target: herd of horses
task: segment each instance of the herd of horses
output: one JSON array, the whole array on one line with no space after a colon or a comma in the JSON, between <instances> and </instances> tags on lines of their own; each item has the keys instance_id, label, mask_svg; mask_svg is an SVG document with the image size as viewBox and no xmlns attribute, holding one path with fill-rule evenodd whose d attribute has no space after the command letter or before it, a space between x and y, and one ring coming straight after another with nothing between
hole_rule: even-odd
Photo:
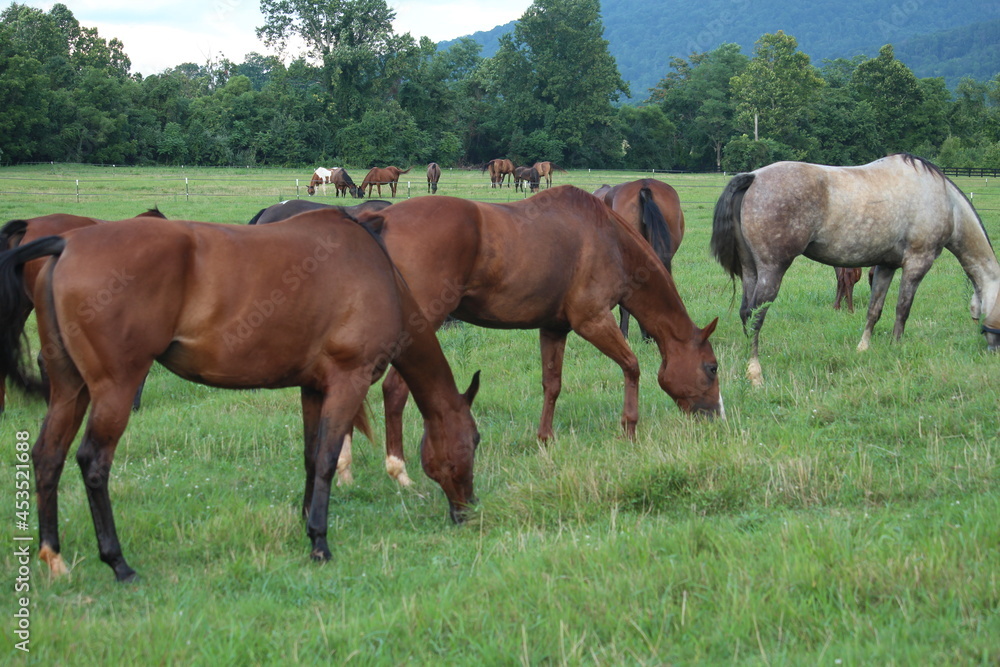
<instances>
[{"instance_id":1,"label":"herd of horses","mask_svg":"<svg viewBox=\"0 0 1000 667\"><path fill-rule=\"evenodd\" d=\"M365 401L369 387L381 378L385 408L387 472L406 485L402 416L411 392L425 425L420 450L422 470L443 489L452 521L462 522L475 501L473 465L479 434L470 408L479 387L479 373L461 393L434 332L450 317L488 328L539 330L544 399L537 434L541 441L551 439L567 335L573 330L620 366L625 381L621 426L627 438L636 436L639 364L627 340L627 313L634 317L659 351L658 386L687 414L726 417L711 340L718 319L701 328L691 321L674 281L670 264L683 239L684 220L676 190L657 179L642 179L589 193L569 184L547 189L528 199L497 204L444 196L368 201L349 207L298 200L267 206L245 226L169 220L156 210L117 222L57 214L7 223L0 234L0 372L16 386L47 396L48 410L33 450L39 521L39 555L55 576L66 572L58 536L58 484L70 446L82 424L85 430L76 457L84 479L101 557L121 582L135 578L119 543L107 486L112 460L147 373L156 361L189 381L234 389L298 387L301 395L305 476L302 510L314 560L329 560L328 511L333 478L350 479L350 444L355 428L371 438ZM760 328L788 267L797 255L842 268L874 267L868 320L859 350L867 346L894 270L903 269L894 335L901 337L916 286L943 247L955 254L975 287L971 309L993 351L1000 349L1000 268L980 219L963 193L933 165L911 155L895 155L862 167L841 168L783 162L732 178L716 204L710 249L727 272L744 283L740 315L754 342L748 377L755 386L762 382L757 351ZM26 319L34 308L45 377L36 377L24 355ZM620 325L612 317L615 305L623 311Z\"/></svg>"},{"instance_id":2,"label":"herd of horses","mask_svg":"<svg viewBox=\"0 0 1000 667\"><path fill-rule=\"evenodd\" d=\"M356 198L371 197L374 189L381 198L383 185L387 187L391 198L396 198L399 176L409 172L410 168L404 169L394 166L371 168L363 180L361 186L357 186L344 168L338 167L330 168L320 167L315 170L306 189L308 195L313 196L320 190L326 195L326 185L334 185L336 197L349 195ZM509 188L512 180L515 185L515 192L527 188L532 193L537 192L544 178L547 187L552 188L552 174L555 170L566 172L549 161L536 162L531 166L516 167L510 159L493 159L481 168L483 173L489 171L492 188L502 187L506 179ZM441 175L441 168L436 162L430 162L427 167L427 191L432 194L436 193Z\"/></svg>"}]
</instances>

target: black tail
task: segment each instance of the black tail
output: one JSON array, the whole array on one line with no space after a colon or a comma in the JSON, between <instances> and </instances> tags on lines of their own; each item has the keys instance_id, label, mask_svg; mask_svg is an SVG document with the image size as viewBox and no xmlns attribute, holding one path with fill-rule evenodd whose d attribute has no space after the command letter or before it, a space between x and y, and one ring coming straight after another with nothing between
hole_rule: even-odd
<instances>
[{"instance_id":1,"label":"black tail","mask_svg":"<svg viewBox=\"0 0 1000 667\"><path fill-rule=\"evenodd\" d=\"M658 257L667 269L671 271L671 262L674 252L670 230L659 206L655 203L651 190L645 187L640 190L639 195L642 213L642 219L644 234Z\"/></svg>"},{"instance_id":2,"label":"black tail","mask_svg":"<svg viewBox=\"0 0 1000 667\"><path fill-rule=\"evenodd\" d=\"M11 249L18 246L20 242L27 230L28 221L24 220L11 220L4 225L0 230L0 251Z\"/></svg>"},{"instance_id":3,"label":"black tail","mask_svg":"<svg viewBox=\"0 0 1000 667\"><path fill-rule=\"evenodd\" d=\"M738 245L742 236L739 228L741 224L741 208L743 199L747 190L755 180L755 173L739 173L732 178L723 191L715 207L711 243L711 250L716 259L729 274L733 278L742 276L742 266L738 250Z\"/></svg>"},{"instance_id":4,"label":"black tail","mask_svg":"<svg viewBox=\"0 0 1000 667\"><path fill-rule=\"evenodd\" d=\"M259 220L264 213L268 208L263 208L246 224L251 225L257 225Z\"/></svg>"},{"instance_id":5,"label":"black tail","mask_svg":"<svg viewBox=\"0 0 1000 667\"><path fill-rule=\"evenodd\" d=\"M60 254L65 246L65 239L58 236L47 236L0 254L0 371L28 393L42 394L42 384L40 380L29 376L22 349L26 341L24 326L32 305L26 291L23 279L23 265L35 259Z\"/></svg>"}]
</instances>

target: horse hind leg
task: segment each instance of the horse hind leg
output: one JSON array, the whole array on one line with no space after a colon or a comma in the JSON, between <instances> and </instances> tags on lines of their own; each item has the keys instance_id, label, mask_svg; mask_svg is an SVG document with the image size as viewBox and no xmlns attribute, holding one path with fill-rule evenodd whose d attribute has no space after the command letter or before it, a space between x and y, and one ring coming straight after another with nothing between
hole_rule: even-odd
<instances>
[{"instance_id":1,"label":"horse hind leg","mask_svg":"<svg viewBox=\"0 0 1000 667\"><path fill-rule=\"evenodd\" d=\"M755 274L744 272L744 295L741 307L741 316L745 331L749 322L749 332L752 338L751 347L751 356L747 368L747 376L753 387L763 387L763 376L759 356L759 336L768 310L771 304L776 298L782 281L784 270L772 270L770 271L760 271Z\"/></svg>"},{"instance_id":2,"label":"horse hind leg","mask_svg":"<svg viewBox=\"0 0 1000 667\"><path fill-rule=\"evenodd\" d=\"M116 383L110 389L92 392L94 398L92 411L76 456L84 481L98 543L100 559L111 567L118 581L131 581L137 575L125 560L117 534L108 487L110 472L117 444L127 424L133 397L140 378L134 382Z\"/></svg>"},{"instance_id":3,"label":"horse hind leg","mask_svg":"<svg viewBox=\"0 0 1000 667\"><path fill-rule=\"evenodd\" d=\"M89 394L79 377L71 389L64 391L63 385L57 385L38 437L32 449L32 458L36 482L36 494L39 525L39 558L47 564L51 575L57 578L69 572L62 558L58 528L58 487L69 448L82 422L89 403Z\"/></svg>"}]
</instances>

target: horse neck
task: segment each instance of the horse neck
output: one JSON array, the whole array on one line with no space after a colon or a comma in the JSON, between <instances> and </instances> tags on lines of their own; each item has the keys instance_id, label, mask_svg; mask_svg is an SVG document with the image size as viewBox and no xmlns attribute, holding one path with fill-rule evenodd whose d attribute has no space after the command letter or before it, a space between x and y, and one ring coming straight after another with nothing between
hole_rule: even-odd
<instances>
[{"instance_id":1,"label":"horse neck","mask_svg":"<svg viewBox=\"0 0 1000 667\"><path fill-rule=\"evenodd\" d=\"M626 308L656 341L662 356L666 356L668 347L673 343L687 342L693 335L696 327L687 312L672 277L651 249L637 243L632 243L623 248L624 267L627 279L625 295L620 302Z\"/></svg>"},{"instance_id":2,"label":"horse neck","mask_svg":"<svg viewBox=\"0 0 1000 667\"><path fill-rule=\"evenodd\" d=\"M408 327L400 342L400 349L393 364L406 383L422 415L431 428L441 427L450 416L462 410L465 403L457 388L453 374L440 346L431 325L421 315L407 317Z\"/></svg>"},{"instance_id":3,"label":"horse neck","mask_svg":"<svg viewBox=\"0 0 1000 667\"><path fill-rule=\"evenodd\" d=\"M1000 287L1000 265L980 220L971 204L953 183L949 185L954 189L952 206L957 210L954 230L952 238L946 247L956 256L983 301L983 307L989 309L997 298Z\"/></svg>"}]
</instances>

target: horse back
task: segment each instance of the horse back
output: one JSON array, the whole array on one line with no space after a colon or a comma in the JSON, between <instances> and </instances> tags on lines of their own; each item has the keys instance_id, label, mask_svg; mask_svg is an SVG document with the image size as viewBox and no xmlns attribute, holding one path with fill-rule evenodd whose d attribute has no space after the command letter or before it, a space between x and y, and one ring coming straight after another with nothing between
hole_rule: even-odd
<instances>
[{"instance_id":1,"label":"horse back","mask_svg":"<svg viewBox=\"0 0 1000 667\"><path fill-rule=\"evenodd\" d=\"M319 211L300 215L294 222L256 227L177 221L162 221L141 226L115 222L67 234L67 246L53 272L52 289L60 328L75 327L88 335L65 337L68 352L96 374L88 360L99 359L111 379L117 370L115 349L128 348L129 359L121 363L140 363L157 359L181 377L217 386L314 386L327 376L334 358L374 359L380 346L391 346L403 318L390 260L368 232L336 211ZM372 317L356 317L362 311Z\"/></svg>"}]
</instances>

